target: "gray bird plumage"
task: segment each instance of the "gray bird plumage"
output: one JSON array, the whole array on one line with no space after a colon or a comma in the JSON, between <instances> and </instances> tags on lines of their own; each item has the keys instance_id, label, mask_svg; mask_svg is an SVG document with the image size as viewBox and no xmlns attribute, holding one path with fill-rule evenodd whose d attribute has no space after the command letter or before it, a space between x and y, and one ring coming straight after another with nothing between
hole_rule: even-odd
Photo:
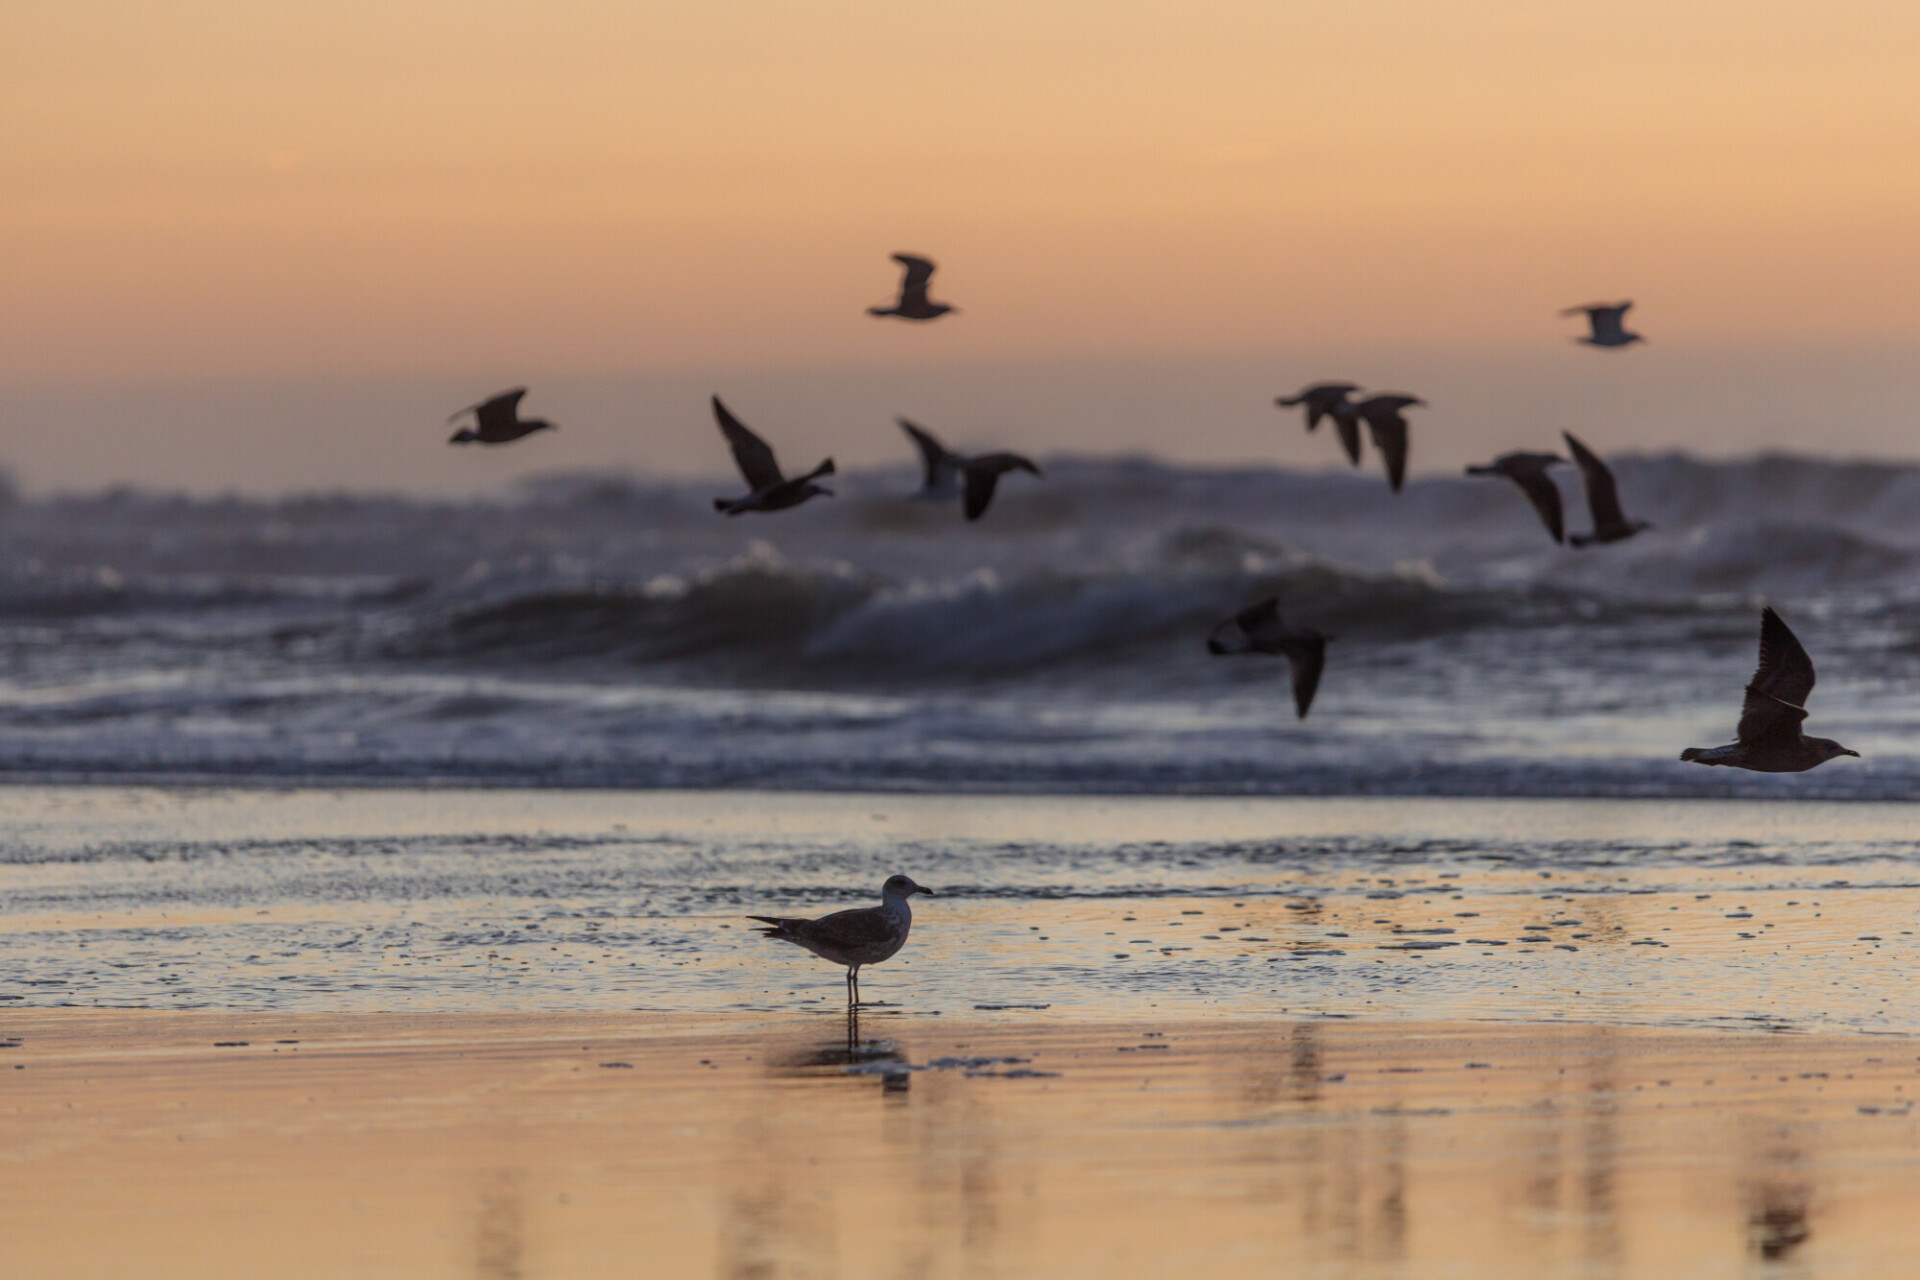
<instances>
[{"instance_id":1,"label":"gray bird plumage","mask_svg":"<svg viewBox=\"0 0 1920 1280\"><path fill-rule=\"evenodd\" d=\"M898 952L908 939L912 921L909 899L916 894L932 895L933 891L921 886L905 875L893 875L883 884L881 906L849 909L814 919L758 916L747 917L768 926L760 931L764 936L795 944L824 959L847 968L847 984L850 1007L859 1005L858 972L862 966L881 963Z\"/></svg>"},{"instance_id":2,"label":"gray bird plumage","mask_svg":"<svg viewBox=\"0 0 1920 1280\"><path fill-rule=\"evenodd\" d=\"M929 300L928 288L937 264L923 257L904 253L890 255L904 269L897 301L890 307L869 307L868 314L875 316L889 316L918 321L932 320L955 310L949 304Z\"/></svg>"},{"instance_id":3,"label":"gray bird plumage","mask_svg":"<svg viewBox=\"0 0 1920 1280\"><path fill-rule=\"evenodd\" d=\"M1498 475L1512 480L1528 498L1556 544L1565 542L1563 507L1559 489L1549 473L1552 466L1565 464L1567 460L1553 454L1516 451L1497 456L1491 464L1467 466L1467 475Z\"/></svg>"},{"instance_id":4,"label":"gray bird plumage","mask_svg":"<svg viewBox=\"0 0 1920 1280\"><path fill-rule=\"evenodd\" d=\"M834 474L835 466L830 457L805 475L789 479L784 476L769 445L735 417L715 394L712 398L712 410L750 492L738 498L715 498L715 510L732 516L751 511L771 512L796 506L815 496L833 496L833 492L813 482L821 477Z\"/></svg>"},{"instance_id":5,"label":"gray bird plumage","mask_svg":"<svg viewBox=\"0 0 1920 1280\"><path fill-rule=\"evenodd\" d=\"M1315 431L1323 418L1332 418L1342 445L1352 463L1358 465L1360 458L1359 420L1355 414L1351 396L1360 389L1356 384L1341 382L1323 382L1309 385L1291 397L1276 397L1275 405L1285 408L1304 406L1307 431Z\"/></svg>"},{"instance_id":6,"label":"gray bird plumage","mask_svg":"<svg viewBox=\"0 0 1920 1280\"><path fill-rule=\"evenodd\" d=\"M1289 662L1292 690L1299 720L1306 717L1324 670L1327 636L1314 629L1287 625L1278 612L1278 597L1257 602L1216 627L1208 639L1208 652L1217 656L1254 653L1284 656Z\"/></svg>"},{"instance_id":7,"label":"gray bird plumage","mask_svg":"<svg viewBox=\"0 0 1920 1280\"><path fill-rule=\"evenodd\" d=\"M1567 540L1576 548L1625 540L1652 526L1648 521L1629 521L1624 514L1613 474L1602 459L1571 433L1563 431L1563 437L1581 472L1593 528L1591 534L1574 534Z\"/></svg>"},{"instance_id":8,"label":"gray bird plumage","mask_svg":"<svg viewBox=\"0 0 1920 1280\"><path fill-rule=\"evenodd\" d=\"M1618 348L1645 341L1642 335L1626 330L1623 322L1625 313L1634 305L1630 300L1616 303L1598 303L1572 307L1561 311L1562 316L1585 315L1589 323L1590 334L1574 339L1582 344L1605 348Z\"/></svg>"},{"instance_id":9,"label":"gray bird plumage","mask_svg":"<svg viewBox=\"0 0 1920 1280\"><path fill-rule=\"evenodd\" d=\"M1370 439L1382 456L1391 490L1397 493L1402 487L1409 450L1409 426L1402 411L1409 407L1424 407L1426 402L1416 397L1400 394L1384 394L1370 397L1353 405L1351 412L1367 425ZM1357 453L1357 438L1351 453Z\"/></svg>"},{"instance_id":10,"label":"gray bird plumage","mask_svg":"<svg viewBox=\"0 0 1920 1280\"><path fill-rule=\"evenodd\" d=\"M543 419L518 417L518 405L528 390L522 387L506 391L456 412L447 419L448 425L469 412L474 415L475 427L462 429L449 438L449 444L479 443L491 445L508 443L544 429L555 429L553 424Z\"/></svg>"},{"instance_id":11,"label":"gray bird plumage","mask_svg":"<svg viewBox=\"0 0 1920 1280\"><path fill-rule=\"evenodd\" d=\"M973 456L960 454L948 449L931 432L903 417L895 419L914 442L922 457L923 481L917 496L925 498L947 498L957 490L963 491L965 516L969 521L978 520L990 504L1000 477L1010 470L1021 470L1039 477L1043 474L1038 466L1024 456L1005 451Z\"/></svg>"},{"instance_id":12,"label":"gray bird plumage","mask_svg":"<svg viewBox=\"0 0 1920 1280\"><path fill-rule=\"evenodd\" d=\"M1682 761L1771 773L1804 772L1838 756L1860 756L1832 739L1807 737L1801 730L1808 713L1805 704L1816 682L1815 669L1805 649L1771 607L1763 609L1757 670L1747 687L1735 743L1713 748L1686 748L1680 756Z\"/></svg>"}]
</instances>

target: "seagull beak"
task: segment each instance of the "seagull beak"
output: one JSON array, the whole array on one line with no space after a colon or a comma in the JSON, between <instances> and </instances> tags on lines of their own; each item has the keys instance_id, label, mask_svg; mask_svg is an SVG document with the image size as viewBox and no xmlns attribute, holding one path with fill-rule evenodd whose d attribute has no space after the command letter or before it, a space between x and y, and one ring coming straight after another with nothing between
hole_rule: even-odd
<instances>
[{"instance_id":1,"label":"seagull beak","mask_svg":"<svg viewBox=\"0 0 1920 1280\"><path fill-rule=\"evenodd\" d=\"M1857 758L1862 758L1859 752L1849 749L1843 749L1843 754Z\"/></svg>"},{"instance_id":2,"label":"seagull beak","mask_svg":"<svg viewBox=\"0 0 1920 1280\"><path fill-rule=\"evenodd\" d=\"M929 896L935 896L934 891L923 886L916 886L916 893L925 894Z\"/></svg>"}]
</instances>

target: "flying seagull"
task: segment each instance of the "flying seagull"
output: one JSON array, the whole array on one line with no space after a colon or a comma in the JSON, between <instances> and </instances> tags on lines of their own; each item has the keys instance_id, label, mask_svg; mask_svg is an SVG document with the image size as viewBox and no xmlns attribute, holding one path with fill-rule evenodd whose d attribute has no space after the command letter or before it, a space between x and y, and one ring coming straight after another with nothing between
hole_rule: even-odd
<instances>
[{"instance_id":1,"label":"flying seagull","mask_svg":"<svg viewBox=\"0 0 1920 1280\"><path fill-rule=\"evenodd\" d=\"M1022 470L1038 476L1042 475L1040 468L1024 456L1006 451L974 456L960 455L948 449L928 431L904 418L896 418L899 424L914 441L922 454L923 482L919 497L948 497L953 493L956 478L964 482L964 508L967 520L976 520L984 513L991 501L1000 476L1011 470Z\"/></svg>"},{"instance_id":2,"label":"flying seagull","mask_svg":"<svg viewBox=\"0 0 1920 1280\"><path fill-rule=\"evenodd\" d=\"M1568 540L1576 549L1597 543L1610 543L1624 540L1653 525L1648 521L1627 521L1621 506L1614 476L1605 463L1578 439L1563 430L1563 436L1581 472L1593 526L1592 534L1573 534Z\"/></svg>"},{"instance_id":3,"label":"flying seagull","mask_svg":"<svg viewBox=\"0 0 1920 1280\"><path fill-rule=\"evenodd\" d=\"M1554 454L1517 451L1498 456L1491 464L1467 466L1467 475L1500 475L1512 480L1529 499L1555 542L1564 544L1565 540L1562 502L1558 487L1548 472L1551 467L1564 464L1567 460Z\"/></svg>"},{"instance_id":4,"label":"flying seagull","mask_svg":"<svg viewBox=\"0 0 1920 1280\"><path fill-rule=\"evenodd\" d=\"M1758 667L1747 687L1735 743L1712 748L1687 748L1680 754L1681 761L1774 773L1803 772L1842 755L1857 757L1861 754L1830 739L1805 737L1801 728L1808 714L1805 704L1817 680L1810 656L1770 606L1762 612Z\"/></svg>"},{"instance_id":5,"label":"flying seagull","mask_svg":"<svg viewBox=\"0 0 1920 1280\"><path fill-rule=\"evenodd\" d=\"M1359 465L1361 449L1359 425L1350 396L1360 389L1355 384L1340 382L1310 384L1294 396L1276 398L1275 404L1283 408L1304 405L1307 430L1315 431L1324 416L1333 420L1342 444L1352 463Z\"/></svg>"},{"instance_id":6,"label":"flying seagull","mask_svg":"<svg viewBox=\"0 0 1920 1280\"><path fill-rule=\"evenodd\" d=\"M1327 637L1314 629L1288 626L1278 614L1278 600L1275 596L1248 607L1214 629L1207 642L1209 652L1217 656L1255 653L1284 656L1290 664L1292 687L1298 718L1305 719L1323 672Z\"/></svg>"},{"instance_id":7,"label":"flying seagull","mask_svg":"<svg viewBox=\"0 0 1920 1280\"><path fill-rule=\"evenodd\" d=\"M543 429L555 429L555 425L543 419L518 417L518 405L528 390L523 387L509 390L462 409L447 419L449 425L467 413L474 414L475 427L462 429L449 438L449 444L481 443L490 445L508 443Z\"/></svg>"},{"instance_id":8,"label":"flying seagull","mask_svg":"<svg viewBox=\"0 0 1920 1280\"><path fill-rule=\"evenodd\" d=\"M858 970L863 966L883 962L898 952L907 940L912 921L909 900L914 894L933 894L906 875L891 875L882 886L882 905L845 910L815 919L754 916L748 918L770 926L760 931L763 936L791 942L831 962L846 966L849 1007L859 1005Z\"/></svg>"},{"instance_id":9,"label":"flying seagull","mask_svg":"<svg viewBox=\"0 0 1920 1280\"><path fill-rule=\"evenodd\" d=\"M1402 487L1409 447L1408 424L1402 412L1407 407L1425 406L1425 402L1416 397L1398 394L1375 395L1352 406L1352 413L1367 423L1370 440L1382 455L1391 490L1397 493ZM1351 452L1357 454L1357 443Z\"/></svg>"},{"instance_id":10,"label":"flying seagull","mask_svg":"<svg viewBox=\"0 0 1920 1280\"><path fill-rule=\"evenodd\" d=\"M948 304L931 301L928 296L928 285L937 265L925 258L905 253L894 253L891 257L904 268L898 299L892 307L869 307L868 314L876 316L895 316L905 319L922 321L935 319L955 309Z\"/></svg>"},{"instance_id":11,"label":"flying seagull","mask_svg":"<svg viewBox=\"0 0 1920 1280\"><path fill-rule=\"evenodd\" d=\"M832 491L813 482L819 477L835 474L834 461L829 457L805 475L789 479L784 476L769 445L730 413L716 394L711 400L715 417L730 446L736 462L750 489L749 494L736 498L715 498L715 510L731 516L750 511L771 512L799 505L815 495L833 496Z\"/></svg>"},{"instance_id":12,"label":"flying seagull","mask_svg":"<svg viewBox=\"0 0 1920 1280\"><path fill-rule=\"evenodd\" d=\"M1615 303L1598 303L1568 308L1559 313L1564 316L1583 314L1588 318L1590 334L1574 339L1583 344L1606 348L1624 347L1636 342L1645 341L1643 335L1625 330L1623 323L1624 315L1634 304L1630 301Z\"/></svg>"}]
</instances>

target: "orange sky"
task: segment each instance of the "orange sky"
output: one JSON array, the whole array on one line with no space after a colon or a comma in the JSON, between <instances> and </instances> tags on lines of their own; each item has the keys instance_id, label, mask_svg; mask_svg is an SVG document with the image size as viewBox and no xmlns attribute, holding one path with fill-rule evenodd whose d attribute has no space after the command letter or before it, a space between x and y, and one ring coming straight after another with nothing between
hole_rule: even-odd
<instances>
[{"instance_id":1,"label":"orange sky","mask_svg":"<svg viewBox=\"0 0 1920 1280\"><path fill-rule=\"evenodd\" d=\"M30 0L0 8L0 389L206 378L621 374L700 367L806 367L1323 350L1543 350L1566 341L1560 305L1632 295L1663 345L1904 348L1920 337L1920 7L1909 0L1545 3L1534 0L1244 0L1150 5L1114 0L655 5L475 2L261 4L255 0ZM965 312L931 327L877 322L861 313L892 288L894 248L938 257L937 290Z\"/></svg>"}]
</instances>

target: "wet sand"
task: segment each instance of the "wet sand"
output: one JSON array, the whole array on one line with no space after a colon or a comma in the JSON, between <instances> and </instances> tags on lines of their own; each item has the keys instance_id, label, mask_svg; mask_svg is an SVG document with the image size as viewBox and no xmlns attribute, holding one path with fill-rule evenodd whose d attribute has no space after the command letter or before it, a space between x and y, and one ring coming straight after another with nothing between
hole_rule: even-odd
<instances>
[{"instance_id":1,"label":"wet sand","mask_svg":"<svg viewBox=\"0 0 1920 1280\"><path fill-rule=\"evenodd\" d=\"M1919 1039L1382 1019L1096 1020L1044 1010L975 1011L960 1017L869 1010L851 1046L838 1014L245 1014L19 1008L5 1012L0 1057L0 1219L10 1274L39 1277L1032 1276L1894 1276L1920 1251Z\"/></svg>"}]
</instances>

